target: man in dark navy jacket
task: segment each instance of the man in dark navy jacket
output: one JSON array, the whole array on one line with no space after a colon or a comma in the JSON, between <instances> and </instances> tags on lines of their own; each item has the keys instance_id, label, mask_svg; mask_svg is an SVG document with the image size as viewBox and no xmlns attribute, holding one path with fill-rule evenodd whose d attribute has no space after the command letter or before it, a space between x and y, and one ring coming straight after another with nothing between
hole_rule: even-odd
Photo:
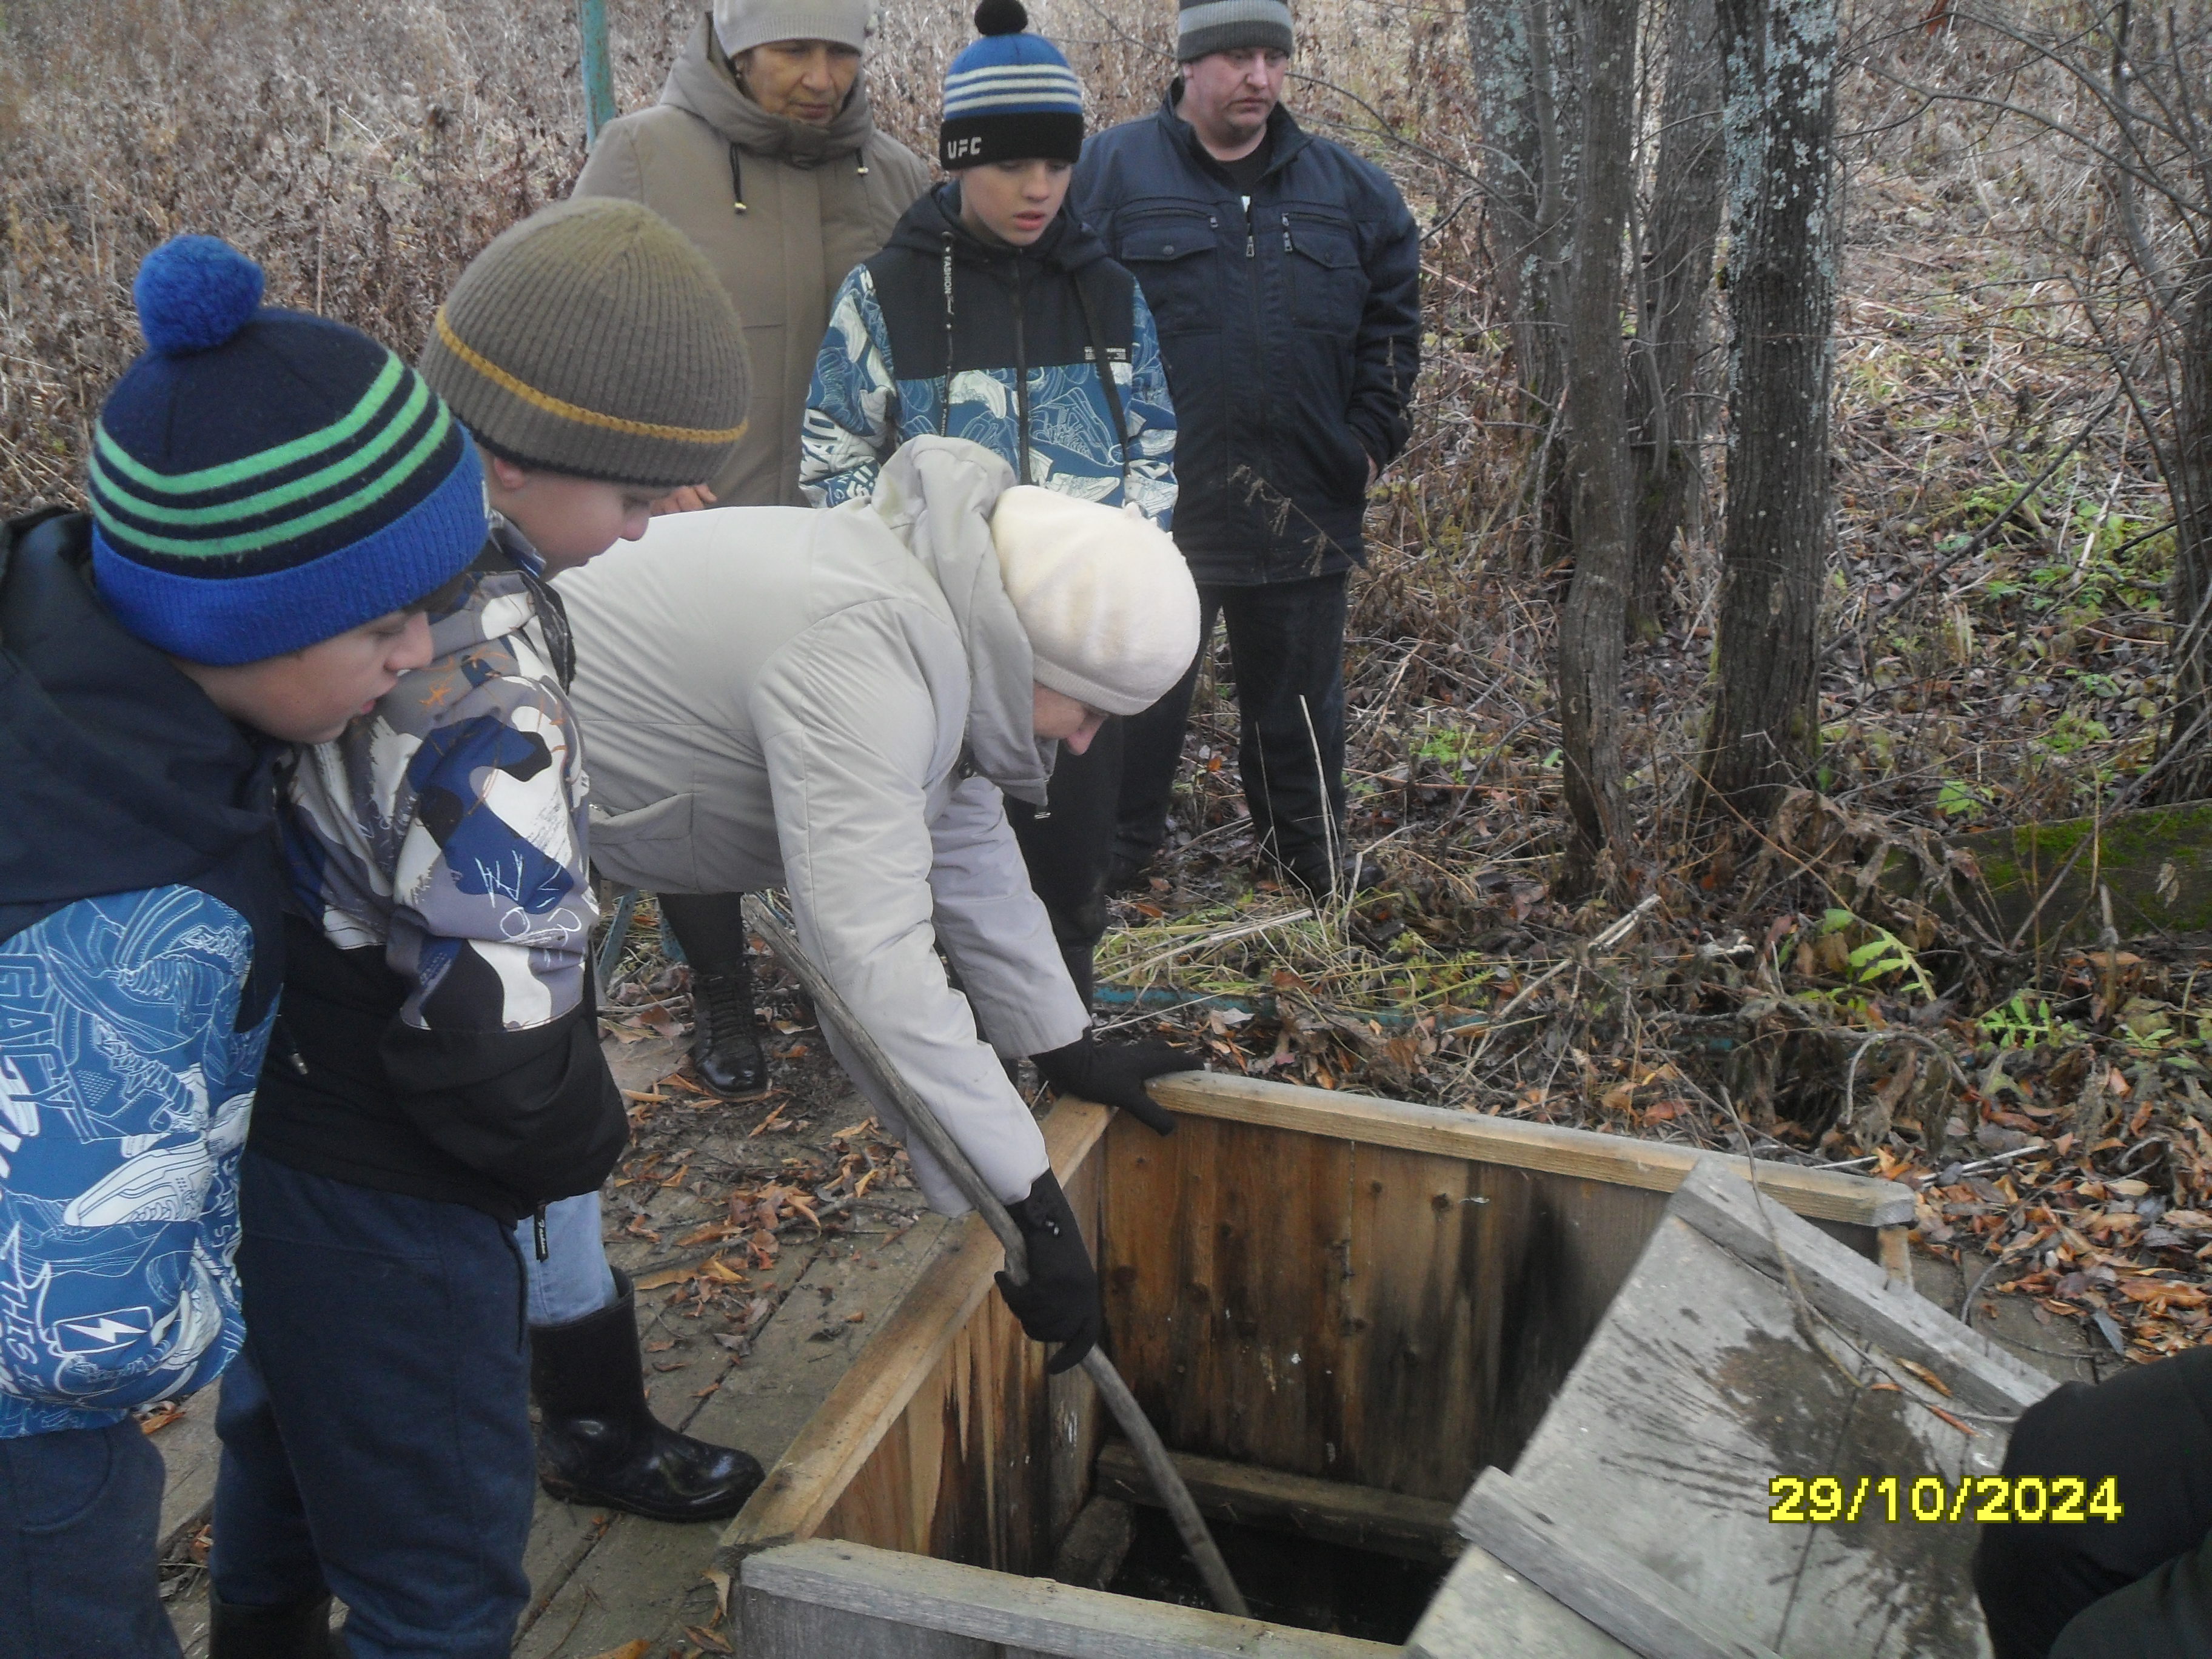
<instances>
[{"instance_id":1,"label":"man in dark navy jacket","mask_svg":"<svg viewBox=\"0 0 2212 1659\"><path fill-rule=\"evenodd\" d=\"M1072 198L1077 210L1138 279L1154 315L1178 423L1176 538L1201 589L1209 638L1215 614L1224 619L1240 699L1242 779L1263 853L1316 894L1364 884L1342 848L1343 651L1348 570L1364 559L1360 524L1368 486L1404 446L1419 349L1419 233L1398 191L1379 168L1299 127L1279 101L1293 39L1285 0L1183 0L1178 20L1179 75L1154 114L1091 137L1082 152ZM1196 665L1155 708L1127 722L1115 876L1131 880L1161 845Z\"/></svg>"}]
</instances>

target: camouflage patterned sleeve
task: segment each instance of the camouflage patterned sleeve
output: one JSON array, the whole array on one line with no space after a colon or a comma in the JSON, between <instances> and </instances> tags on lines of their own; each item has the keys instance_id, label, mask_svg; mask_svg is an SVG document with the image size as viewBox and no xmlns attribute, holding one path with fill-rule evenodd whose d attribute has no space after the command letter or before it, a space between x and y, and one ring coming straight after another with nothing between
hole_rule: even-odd
<instances>
[{"instance_id":1,"label":"camouflage patterned sleeve","mask_svg":"<svg viewBox=\"0 0 2212 1659\"><path fill-rule=\"evenodd\" d=\"M381 943L388 964L410 985L398 1018L409 1025L437 1031L528 1030L565 1017L580 1003L595 906L589 883L584 812L588 791L577 729L557 678L520 633L506 633L413 672L343 738L307 752L293 785L292 864L295 887L341 949Z\"/></svg>"}]
</instances>

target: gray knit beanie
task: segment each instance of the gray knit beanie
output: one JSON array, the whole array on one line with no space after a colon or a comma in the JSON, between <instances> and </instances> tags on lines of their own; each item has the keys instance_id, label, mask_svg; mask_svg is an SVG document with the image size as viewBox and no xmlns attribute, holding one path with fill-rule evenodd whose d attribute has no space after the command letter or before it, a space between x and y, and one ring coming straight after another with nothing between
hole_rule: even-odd
<instances>
[{"instance_id":1,"label":"gray knit beanie","mask_svg":"<svg viewBox=\"0 0 2212 1659\"><path fill-rule=\"evenodd\" d=\"M866 47L874 17L873 0L714 0L712 15L716 37L725 56L733 58L757 45L784 40L823 40L860 50Z\"/></svg>"},{"instance_id":2,"label":"gray knit beanie","mask_svg":"<svg viewBox=\"0 0 2212 1659\"><path fill-rule=\"evenodd\" d=\"M629 200L576 198L547 207L501 234L469 264L440 310L418 367L483 448L520 465L659 489L701 483L722 469L744 432L750 395L750 370L739 319L711 264L684 234L653 210Z\"/></svg>"},{"instance_id":3,"label":"gray knit beanie","mask_svg":"<svg viewBox=\"0 0 2212 1659\"><path fill-rule=\"evenodd\" d=\"M1290 53L1295 49L1291 15L1286 0L1178 0L1176 58L1184 63L1219 52L1257 48Z\"/></svg>"}]
</instances>

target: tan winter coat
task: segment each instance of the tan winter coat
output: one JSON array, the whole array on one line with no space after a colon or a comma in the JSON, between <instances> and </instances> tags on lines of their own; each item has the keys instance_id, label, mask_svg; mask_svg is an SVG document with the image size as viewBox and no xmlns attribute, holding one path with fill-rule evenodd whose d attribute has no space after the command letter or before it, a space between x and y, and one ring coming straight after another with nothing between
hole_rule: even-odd
<instances>
[{"instance_id":1,"label":"tan winter coat","mask_svg":"<svg viewBox=\"0 0 2212 1659\"><path fill-rule=\"evenodd\" d=\"M817 128L767 114L735 85L703 16L670 73L657 106L617 119L600 133L574 193L638 200L672 221L708 255L744 322L754 383L748 433L723 472L709 483L721 505L799 505L799 427L812 372L836 289L848 272L882 248L905 209L927 187L929 170L909 149L875 129L862 81L830 125ZM746 212L733 210L732 146Z\"/></svg>"},{"instance_id":2,"label":"tan winter coat","mask_svg":"<svg viewBox=\"0 0 2212 1659\"><path fill-rule=\"evenodd\" d=\"M1042 805L1054 745L1034 736L1032 651L1001 583L988 514L1014 475L1005 461L967 441L927 437L903 447L883 469L874 495L830 510L741 507L657 517L645 536L560 577L580 665L569 694L591 752L591 852L603 875L659 893L733 892L787 885L800 940L1002 1199L1022 1198L1047 1166L1042 1135L994 1054L1031 1055L1075 1042L1089 1024L1006 817L1001 792ZM940 1169L909 1144L924 1194L947 1213L966 1206ZM902 1120L830 1034L831 1047L895 1133ZM938 949L958 970L963 991L950 986Z\"/></svg>"}]
</instances>

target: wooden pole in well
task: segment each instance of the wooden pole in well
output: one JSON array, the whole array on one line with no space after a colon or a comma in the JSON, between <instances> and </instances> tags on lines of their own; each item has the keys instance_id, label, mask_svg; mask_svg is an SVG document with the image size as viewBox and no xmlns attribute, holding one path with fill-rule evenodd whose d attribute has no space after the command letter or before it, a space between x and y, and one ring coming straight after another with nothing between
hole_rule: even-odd
<instances>
[{"instance_id":1,"label":"wooden pole in well","mask_svg":"<svg viewBox=\"0 0 2212 1659\"><path fill-rule=\"evenodd\" d=\"M587 147L595 142L599 131L615 118L616 112L612 88L605 0L579 0L579 18L581 43L580 62L586 107Z\"/></svg>"}]
</instances>

